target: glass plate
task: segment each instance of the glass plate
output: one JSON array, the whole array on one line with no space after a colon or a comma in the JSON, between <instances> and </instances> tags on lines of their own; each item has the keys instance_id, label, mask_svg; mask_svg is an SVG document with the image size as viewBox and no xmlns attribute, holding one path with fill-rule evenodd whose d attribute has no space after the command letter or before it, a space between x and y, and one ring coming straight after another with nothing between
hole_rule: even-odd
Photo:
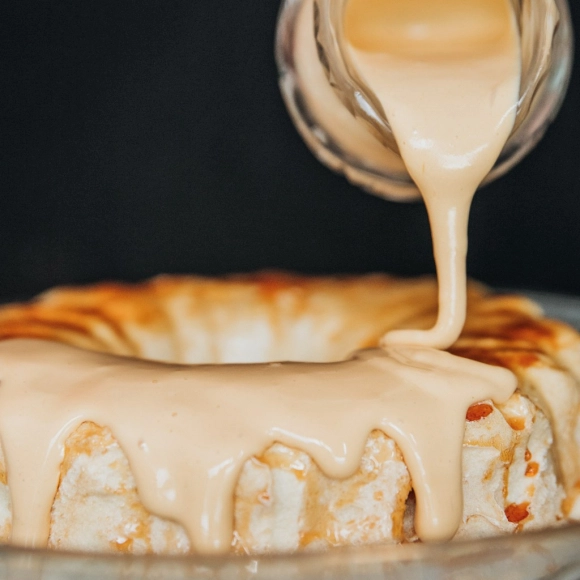
<instances>
[{"instance_id":1,"label":"glass plate","mask_svg":"<svg viewBox=\"0 0 580 580\"><path fill-rule=\"evenodd\" d=\"M569 525L546 531L472 541L460 541L437 545L412 544L395 546L381 545L360 548L336 549L318 553L260 557L168 557L83 554L30 550L7 547L0 548L0 580L132 580L143 579L176 580L199 579L240 580L299 580L314 579L335 580L461 580L575 580L580 579L580 525ZM549 317L562 319L580 330L580 298L537 292L525 292L528 296L540 303Z\"/></svg>"}]
</instances>

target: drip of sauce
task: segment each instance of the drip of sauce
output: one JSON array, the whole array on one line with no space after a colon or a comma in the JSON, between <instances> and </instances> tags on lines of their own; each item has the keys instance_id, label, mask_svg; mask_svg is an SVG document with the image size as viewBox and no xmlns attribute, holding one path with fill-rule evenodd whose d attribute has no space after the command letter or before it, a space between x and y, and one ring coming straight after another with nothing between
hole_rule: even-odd
<instances>
[{"instance_id":1,"label":"drip of sauce","mask_svg":"<svg viewBox=\"0 0 580 580\"><path fill-rule=\"evenodd\" d=\"M60 465L66 437L85 420L109 426L128 458L143 503L152 513L182 523L197 552L227 552L232 538L234 485L244 462L277 441L309 453L327 476L341 479L357 471L369 432L378 428L397 441L410 472L417 499L416 530L422 540L448 540L455 534L462 515L461 453L466 411L474 403L488 399L505 403L516 387L515 377L506 369L489 366L431 349L403 347L362 351L342 363L312 364L304 363L208 366L180 366L146 362L79 350L69 346L26 338L0 342L0 436L4 450L13 512L13 544L35 547L45 546L49 535L50 510L58 484Z\"/></svg>"},{"instance_id":2,"label":"drip of sauce","mask_svg":"<svg viewBox=\"0 0 580 580\"><path fill-rule=\"evenodd\" d=\"M514 126L519 96L521 65L519 34L511 0L371 0L347 0L344 18L344 33L351 62L362 83L377 97L389 122L406 167L422 194L429 214L439 285L439 314L435 327L426 331L396 331L384 336L384 344L413 344L446 349L456 341L463 327L466 310L466 275L467 229L470 205L475 191L494 165Z\"/></svg>"}]
</instances>

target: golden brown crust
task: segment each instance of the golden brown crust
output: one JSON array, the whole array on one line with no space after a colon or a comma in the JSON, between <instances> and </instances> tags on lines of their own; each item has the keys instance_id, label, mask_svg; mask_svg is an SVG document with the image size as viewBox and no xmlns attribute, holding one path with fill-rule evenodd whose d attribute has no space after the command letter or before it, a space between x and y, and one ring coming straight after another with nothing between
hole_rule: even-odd
<instances>
[{"instance_id":1,"label":"golden brown crust","mask_svg":"<svg viewBox=\"0 0 580 580\"><path fill-rule=\"evenodd\" d=\"M281 273L259 273L259 274L213 279L192 276L160 277L137 284L120 284L106 283L80 288L58 288L45 293L29 303L9 305L0 308L0 339L20 337L38 338L59 341L85 348L132 356L145 356L134 331L144 328L150 334L171 337L177 322L172 305L193 325L204 323L213 307L227 305L229 318L253 315L256 309L264 310L273 326L283 326L284 318L295 319L306 313L317 319L332 314L340 318L336 333L353 334L350 340L352 349L374 346L383 333L393 328L412 327L427 328L436 317L437 293L435 281L429 278L402 280L380 275L357 277L312 278ZM478 285L470 285L467 322L461 337L452 350L457 354L508 367L528 367L538 363L538 358L545 354L550 357L568 345L578 343L578 334L564 324L542 318L540 309L532 302L520 296L494 296ZM176 348L169 359L180 362Z\"/></svg>"}]
</instances>

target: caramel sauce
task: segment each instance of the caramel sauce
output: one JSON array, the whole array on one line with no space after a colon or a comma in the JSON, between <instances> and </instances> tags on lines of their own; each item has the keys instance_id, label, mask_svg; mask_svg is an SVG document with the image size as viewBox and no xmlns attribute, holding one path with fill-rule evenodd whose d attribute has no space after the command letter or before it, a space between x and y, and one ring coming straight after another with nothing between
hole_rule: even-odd
<instances>
[{"instance_id":1,"label":"caramel sauce","mask_svg":"<svg viewBox=\"0 0 580 580\"><path fill-rule=\"evenodd\" d=\"M479 404L473 405L468 409L466 416L466 420L469 422L473 422L478 421L487 417L493 412L493 407L488 404L483 403Z\"/></svg>"},{"instance_id":2,"label":"caramel sauce","mask_svg":"<svg viewBox=\"0 0 580 580\"><path fill-rule=\"evenodd\" d=\"M150 512L183 524L197 552L224 552L231 548L234 488L243 463L277 442L306 451L328 477L343 479L357 471L367 437L376 428L396 440L410 472L417 501L415 528L421 540L446 540L454 536L462 515L461 454L465 415L471 405L484 399L505 402L517 387L515 377L506 369L489 366L436 350L410 347L396 347L358 352L347 362L319 364L293 363L268 365L180 366L148 362L85 351L55 343L25 339L0 342L0 436L4 450L13 511L12 543L26 546L45 547L49 533L50 510L58 484L66 437L85 421L108 426L128 458L142 503ZM349 429L337 429L336 425L348 425Z\"/></svg>"},{"instance_id":3,"label":"caramel sauce","mask_svg":"<svg viewBox=\"0 0 580 580\"><path fill-rule=\"evenodd\" d=\"M530 503L525 502L520 504L511 504L505 509L505 513L507 518L509 522L513 523L518 524L524 520L529 516L528 508Z\"/></svg>"},{"instance_id":4,"label":"caramel sauce","mask_svg":"<svg viewBox=\"0 0 580 580\"><path fill-rule=\"evenodd\" d=\"M536 462L531 462L527 465L525 473L526 478L527 477L533 477L537 475L539 471L539 464Z\"/></svg>"}]
</instances>

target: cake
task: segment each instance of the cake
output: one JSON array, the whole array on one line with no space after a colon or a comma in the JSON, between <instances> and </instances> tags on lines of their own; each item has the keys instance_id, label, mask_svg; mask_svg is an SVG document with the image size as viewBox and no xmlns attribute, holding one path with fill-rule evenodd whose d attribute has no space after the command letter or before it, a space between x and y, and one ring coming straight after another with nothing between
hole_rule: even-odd
<instances>
[{"instance_id":1,"label":"cake","mask_svg":"<svg viewBox=\"0 0 580 580\"><path fill-rule=\"evenodd\" d=\"M328 362L346 360L354 351L375 347L385 331L398 328L429 328L437 314L437 285L431 278L405 280L379 275L355 277L313 278L270 273L217 279L193 277L161 277L139 284L108 284L51 290L29 303L8 305L0 308L0 340L24 346L40 340L121 356L188 365L288 361ZM545 319L538 305L520 296L498 296L473 283L468 290L468 315L463 334L450 351L457 356L508 369L517 376L518 388L504 404L482 399L467 410L462 452L463 517L455 538L472 538L544 528L579 518L580 457L578 452L580 397L580 336L565 324ZM329 478L305 451L277 442L245 462L235 485L231 551L253 554L386 542L415 542L413 481L398 444L383 432L374 428L368 435L358 471L346 479ZM194 548L182 525L148 511L141 500L131 466L110 425L84 420L66 439L50 514L49 548L144 553L188 553ZM12 525L10 461L2 460L0 483L0 538L10 544Z\"/></svg>"}]
</instances>

